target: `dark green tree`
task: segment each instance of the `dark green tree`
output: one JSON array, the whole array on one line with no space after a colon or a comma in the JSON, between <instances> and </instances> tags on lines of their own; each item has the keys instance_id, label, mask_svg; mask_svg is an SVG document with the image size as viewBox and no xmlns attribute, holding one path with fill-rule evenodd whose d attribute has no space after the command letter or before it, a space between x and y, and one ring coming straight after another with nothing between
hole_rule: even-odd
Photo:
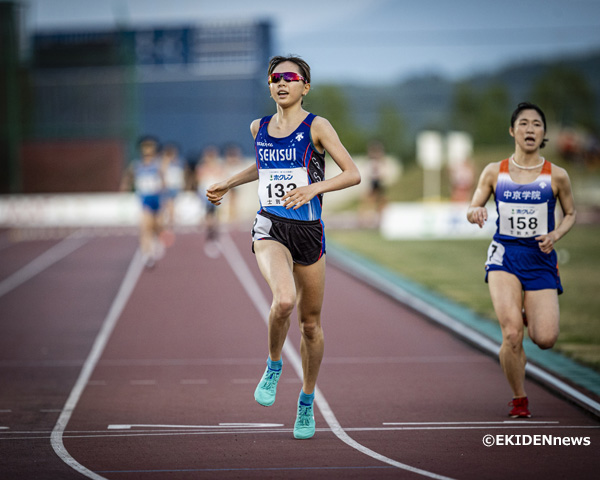
<instances>
[{"instance_id":1,"label":"dark green tree","mask_svg":"<svg viewBox=\"0 0 600 480\"><path fill-rule=\"evenodd\" d=\"M395 106L388 104L381 104L378 113L378 119L376 132L373 132L372 137L375 137L382 142L387 152L391 155L400 158L406 158L409 154L409 144L407 140L406 125L402 117Z\"/></svg>"},{"instance_id":2,"label":"dark green tree","mask_svg":"<svg viewBox=\"0 0 600 480\"><path fill-rule=\"evenodd\" d=\"M563 125L580 125L593 131L597 129L595 110L596 99L593 90L584 75L574 69L561 65L556 65L545 71L533 86L531 95L532 101L540 105L547 117L548 122Z\"/></svg>"},{"instance_id":3,"label":"dark green tree","mask_svg":"<svg viewBox=\"0 0 600 480\"><path fill-rule=\"evenodd\" d=\"M331 85L322 85L318 86L313 86L304 103L305 108L310 111L329 120L337 132L342 142L350 153L364 152L366 144L366 135L355 123L352 118L348 101L343 92L339 87Z\"/></svg>"},{"instance_id":4,"label":"dark green tree","mask_svg":"<svg viewBox=\"0 0 600 480\"><path fill-rule=\"evenodd\" d=\"M499 144L506 143L508 136L508 119L510 108L510 97L506 86L499 84L494 84L483 90L478 90L465 81L457 85L454 94L452 117L453 121L453 129L466 131L472 135L475 144Z\"/></svg>"}]
</instances>

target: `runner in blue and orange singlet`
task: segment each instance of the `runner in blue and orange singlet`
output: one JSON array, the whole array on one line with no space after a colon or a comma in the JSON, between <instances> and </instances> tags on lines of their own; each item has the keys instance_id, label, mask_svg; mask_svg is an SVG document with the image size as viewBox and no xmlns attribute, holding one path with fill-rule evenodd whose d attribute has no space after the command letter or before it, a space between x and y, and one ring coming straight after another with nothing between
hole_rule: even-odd
<instances>
[{"instance_id":1,"label":"runner in blue and orange singlet","mask_svg":"<svg viewBox=\"0 0 600 480\"><path fill-rule=\"evenodd\" d=\"M289 329L291 312L296 305L301 334L301 351L303 371L303 384L298 400L294 437L300 439L311 438L315 432L313 408L314 392L324 349L321 313L324 292L325 270L325 238L321 217L323 194L355 185L361 181L359 171L331 125L326 119L314 115L302 109L302 98L310 92L310 67L300 58L295 56L283 57L279 56L271 59L268 70L268 81L270 93L276 104L277 111L274 115L255 120L251 125L251 131L255 140L256 164L222 182L209 186L206 197L213 203L219 206L224 195L234 187L257 180L260 205L252 231L252 243L259 267L273 294L268 331L269 354L265 371L255 391L255 400L264 407L274 404L278 381L282 371L281 352ZM342 170L339 174L329 179L324 178L325 150Z\"/></svg>"},{"instance_id":2,"label":"runner in blue and orange singlet","mask_svg":"<svg viewBox=\"0 0 600 480\"><path fill-rule=\"evenodd\" d=\"M496 232L489 248L485 265L486 277L495 311L502 329L503 341L499 354L500 362L513 394L509 417L531 417L524 385L526 357L522 345L525 324L533 342L543 349L551 348L556 342L559 332L559 312L558 295L563 292L554 244L570 230L575 222L576 214L570 181L566 171L541 157L539 150L545 146L546 120L543 112L536 104L520 103L512 115L509 133L515 138L515 152L509 159L487 165L482 173L467 214L468 221L482 227L488 216L485 206L492 194L494 194L498 216ZM559 224L555 225L555 209L558 198L564 217Z\"/></svg>"}]
</instances>

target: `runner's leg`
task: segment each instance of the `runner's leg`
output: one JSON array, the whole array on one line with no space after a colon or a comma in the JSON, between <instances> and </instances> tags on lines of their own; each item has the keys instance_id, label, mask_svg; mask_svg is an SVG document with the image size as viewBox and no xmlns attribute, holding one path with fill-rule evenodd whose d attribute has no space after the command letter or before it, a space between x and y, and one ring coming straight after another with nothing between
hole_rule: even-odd
<instances>
[{"instance_id":1,"label":"runner's leg","mask_svg":"<svg viewBox=\"0 0 600 480\"><path fill-rule=\"evenodd\" d=\"M526 358L522 343L524 332L522 313L522 285L515 275L502 271L492 271L487 274L490 293L496 315L501 326L503 339L499 354L499 359L503 370L515 398L526 396L524 385Z\"/></svg>"},{"instance_id":2,"label":"runner's leg","mask_svg":"<svg viewBox=\"0 0 600 480\"><path fill-rule=\"evenodd\" d=\"M294 274L298 291L298 318L301 334L301 344L300 348L303 371L303 393L311 395L314 391L324 351L324 337L321 325L321 312L324 294L325 278L325 255L320 260L310 266L295 265Z\"/></svg>"},{"instance_id":3,"label":"runner's leg","mask_svg":"<svg viewBox=\"0 0 600 480\"><path fill-rule=\"evenodd\" d=\"M558 337L559 331L559 306L557 290L553 289L543 289L545 290L526 291L524 297L524 303L528 321L528 333L532 341L542 349L547 349L553 347Z\"/></svg>"},{"instance_id":4,"label":"runner's leg","mask_svg":"<svg viewBox=\"0 0 600 480\"><path fill-rule=\"evenodd\" d=\"M270 287L273 297L271 308L269 313L268 336L270 358L274 361L280 360L282 350L290 325L290 317L296 301L296 290L293 273L293 262L290 252L285 246L278 242L270 240L254 241L254 250L260 271Z\"/></svg>"}]
</instances>

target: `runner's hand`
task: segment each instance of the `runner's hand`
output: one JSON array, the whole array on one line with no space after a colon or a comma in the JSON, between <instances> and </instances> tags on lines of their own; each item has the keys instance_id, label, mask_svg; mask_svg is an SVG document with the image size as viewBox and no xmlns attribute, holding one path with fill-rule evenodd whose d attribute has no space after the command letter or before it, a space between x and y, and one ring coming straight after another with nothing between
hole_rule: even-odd
<instances>
[{"instance_id":1,"label":"runner's hand","mask_svg":"<svg viewBox=\"0 0 600 480\"><path fill-rule=\"evenodd\" d=\"M542 235L535 238L535 240L539 242L538 243L540 250L544 253L548 254L552 252L554 248L553 246L555 241L554 240L550 233L546 235Z\"/></svg>"},{"instance_id":2,"label":"runner's hand","mask_svg":"<svg viewBox=\"0 0 600 480\"><path fill-rule=\"evenodd\" d=\"M209 187L206 192L207 199L215 205L220 205L222 200L224 196L229 189L224 181L220 183L214 184Z\"/></svg>"},{"instance_id":3,"label":"runner's hand","mask_svg":"<svg viewBox=\"0 0 600 480\"><path fill-rule=\"evenodd\" d=\"M283 202L283 206L287 209L293 208L295 210L307 203L317 194L316 190L313 185L308 185L291 190L282 198Z\"/></svg>"},{"instance_id":4,"label":"runner's hand","mask_svg":"<svg viewBox=\"0 0 600 480\"><path fill-rule=\"evenodd\" d=\"M483 227L488 218L488 213L486 208L484 207L477 207L472 210L470 222L473 223L477 224L480 228L484 228Z\"/></svg>"}]
</instances>

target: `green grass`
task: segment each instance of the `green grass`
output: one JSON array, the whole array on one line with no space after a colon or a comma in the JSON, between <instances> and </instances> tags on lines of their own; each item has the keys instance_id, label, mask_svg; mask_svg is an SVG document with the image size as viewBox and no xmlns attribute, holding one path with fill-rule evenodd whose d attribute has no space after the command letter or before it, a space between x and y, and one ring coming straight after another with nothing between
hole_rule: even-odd
<instances>
[{"instance_id":1,"label":"green grass","mask_svg":"<svg viewBox=\"0 0 600 480\"><path fill-rule=\"evenodd\" d=\"M489 240L447 240L389 241L382 238L378 232L372 230L340 231L328 230L328 239L356 252L373 261L401 274L422 285L491 319L495 317L487 286L484 281L484 263ZM556 246L559 257L562 282L566 292L559 297L561 310L561 333L554 349L600 372L600 250L597 245L600 234L600 226L577 225Z\"/></svg>"}]
</instances>

